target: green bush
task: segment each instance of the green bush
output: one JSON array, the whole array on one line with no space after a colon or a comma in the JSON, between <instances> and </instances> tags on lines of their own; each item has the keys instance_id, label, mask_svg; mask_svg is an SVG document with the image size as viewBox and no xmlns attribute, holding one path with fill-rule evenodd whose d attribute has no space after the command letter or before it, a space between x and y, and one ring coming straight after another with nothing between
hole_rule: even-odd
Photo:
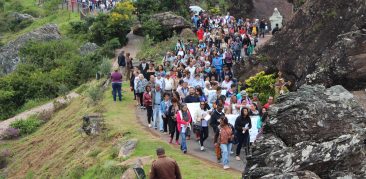
<instances>
[{"instance_id":1,"label":"green bush","mask_svg":"<svg viewBox=\"0 0 366 179\"><path fill-rule=\"evenodd\" d=\"M161 25L157 20L149 18L148 20L142 22L142 30L145 36L147 35L152 38L154 42L158 42L166 39L172 36L172 33Z\"/></svg>"},{"instance_id":2,"label":"green bush","mask_svg":"<svg viewBox=\"0 0 366 179\"><path fill-rule=\"evenodd\" d=\"M251 96L254 94L252 93L257 93L259 94L258 97L262 104L266 103L269 96L273 96L275 95L275 91L273 87L273 84L276 82L274 74L272 74L266 75L265 72L261 71L263 72L258 73L254 76L251 77L245 81L245 82L247 86L246 92Z\"/></svg>"},{"instance_id":3,"label":"green bush","mask_svg":"<svg viewBox=\"0 0 366 179\"><path fill-rule=\"evenodd\" d=\"M21 136L33 133L34 132L41 126L43 122L40 120L34 117L29 117L28 119L22 120L18 120L11 123L10 126L13 128L18 129L20 130L20 134Z\"/></svg>"},{"instance_id":4,"label":"green bush","mask_svg":"<svg viewBox=\"0 0 366 179\"><path fill-rule=\"evenodd\" d=\"M89 98L92 103L92 104L96 105L103 97L103 89L102 91L101 87L96 86L92 86L88 89L87 94Z\"/></svg>"},{"instance_id":5,"label":"green bush","mask_svg":"<svg viewBox=\"0 0 366 179\"><path fill-rule=\"evenodd\" d=\"M80 166L77 166L73 168L68 172L68 174L67 178L74 179L78 179L82 178L82 177L84 174L86 169L84 167Z\"/></svg>"},{"instance_id":6,"label":"green bush","mask_svg":"<svg viewBox=\"0 0 366 179\"><path fill-rule=\"evenodd\" d=\"M120 41L116 38L114 38L110 40L105 43L102 47L103 48L100 48L99 54L103 56L109 57L111 58L115 56L115 49L119 48L122 45L118 42Z\"/></svg>"},{"instance_id":7,"label":"green bush","mask_svg":"<svg viewBox=\"0 0 366 179\"><path fill-rule=\"evenodd\" d=\"M110 72L112 67L111 60L107 58L104 58L103 61L100 66L99 69L102 76L109 76Z\"/></svg>"}]
</instances>

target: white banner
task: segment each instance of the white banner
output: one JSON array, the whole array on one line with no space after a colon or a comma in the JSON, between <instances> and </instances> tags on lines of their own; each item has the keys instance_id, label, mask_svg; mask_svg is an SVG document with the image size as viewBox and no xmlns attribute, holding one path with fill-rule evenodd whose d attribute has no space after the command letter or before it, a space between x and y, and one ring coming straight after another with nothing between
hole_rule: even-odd
<instances>
[{"instance_id":1,"label":"white banner","mask_svg":"<svg viewBox=\"0 0 366 179\"><path fill-rule=\"evenodd\" d=\"M250 116L251 120L252 127L253 128L249 129L250 138L250 142L254 142L259 131L258 130L256 126L257 126L257 121L259 120L259 116ZM236 115L229 114L225 115L228 119L228 121L231 125L235 126L235 122L237 118L240 115Z\"/></svg>"},{"instance_id":2,"label":"white banner","mask_svg":"<svg viewBox=\"0 0 366 179\"><path fill-rule=\"evenodd\" d=\"M187 106L190 113L192 117L193 122L196 122L196 114L197 112L200 108L200 103L187 103Z\"/></svg>"}]
</instances>

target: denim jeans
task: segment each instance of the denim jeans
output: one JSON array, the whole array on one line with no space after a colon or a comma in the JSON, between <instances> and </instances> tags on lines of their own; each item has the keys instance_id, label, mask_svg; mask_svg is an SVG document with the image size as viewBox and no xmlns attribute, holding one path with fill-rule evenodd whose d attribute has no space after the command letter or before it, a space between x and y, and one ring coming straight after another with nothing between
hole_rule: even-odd
<instances>
[{"instance_id":1,"label":"denim jeans","mask_svg":"<svg viewBox=\"0 0 366 179\"><path fill-rule=\"evenodd\" d=\"M220 146L222 154L222 162L224 166L228 165L229 163L229 154L231 150L232 144L233 143L230 143L226 144L220 144Z\"/></svg>"},{"instance_id":2,"label":"denim jeans","mask_svg":"<svg viewBox=\"0 0 366 179\"><path fill-rule=\"evenodd\" d=\"M122 99L121 90L122 86L121 88L121 83L112 83L112 90L113 100L116 101L116 97L118 92L119 101L123 100Z\"/></svg>"},{"instance_id":3,"label":"denim jeans","mask_svg":"<svg viewBox=\"0 0 366 179\"><path fill-rule=\"evenodd\" d=\"M186 136L186 132L182 127L181 131L180 136L181 134L181 150L184 151L182 152L187 151Z\"/></svg>"},{"instance_id":4,"label":"denim jeans","mask_svg":"<svg viewBox=\"0 0 366 179\"><path fill-rule=\"evenodd\" d=\"M153 110L153 126L154 128L158 128L158 123L161 123L161 125L159 125L159 130L163 130L162 127L163 126L162 123L162 116L160 110L160 105L154 105Z\"/></svg>"}]
</instances>

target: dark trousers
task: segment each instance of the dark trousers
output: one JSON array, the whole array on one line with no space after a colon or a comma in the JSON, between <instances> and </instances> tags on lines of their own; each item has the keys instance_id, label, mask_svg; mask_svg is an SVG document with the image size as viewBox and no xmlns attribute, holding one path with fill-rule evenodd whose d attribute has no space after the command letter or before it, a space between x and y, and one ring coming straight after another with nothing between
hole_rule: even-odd
<instances>
[{"instance_id":1,"label":"dark trousers","mask_svg":"<svg viewBox=\"0 0 366 179\"><path fill-rule=\"evenodd\" d=\"M148 106L146 107L147 111L147 116L148 124L150 124L153 119L152 115L153 117L153 111L152 106Z\"/></svg>"},{"instance_id":2,"label":"dark trousers","mask_svg":"<svg viewBox=\"0 0 366 179\"><path fill-rule=\"evenodd\" d=\"M245 150L247 154L249 151L250 140L249 133L247 132L244 134L240 132L237 132L236 134L238 141L238 143L236 151L236 156L239 156L240 154L241 149L243 145L245 146Z\"/></svg>"},{"instance_id":3,"label":"dark trousers","mask_svg":"<svg viewBox=\"0 0 366 179\"><path fill-rule=\"evenodd\" d=\"M113 100L116 101L116 97L118 93L119 101L123 100L122 99L121 90L122 86L121 88L121 83L112 83L112 90Z\"/></svg>"},{"instance_id":4,"label":"dark trousers","mask_svg":"<svg viewBox=\"0 0 366 179\"><path fill-rule=\"evenodd\" d=\"M141 106L143 106L143 93L137 93L138 96L140 101Z\"/></svg>"},{"instance_id":5,"label":"dark trousers","mask_svg":"<svg viewBox=\"0 0 366 179\"><path fill-rule=\"evenodd\" d=\"M176 140L180 139L179 138L179 132L177 126L177 122L172 120L170 120L168 121L169 125L170 136L173 140L174 134L175 132L176 134Z\"/></svg>"},{"instance_id":6,"label":"dark trousers","mask_svg":"<svg viewBox=\"0 0 366 179\"><path fill-rule=\"evenodd\" d=\"M163 128L164 132L167 132L168 130L168 119L169 118L165 117L166 118L162 117L163 121Z\"/></svg>"},{"instance_id":7,"label":"dark trousers","mask_svg":"<svg viewBox=\"0 0 366 179\"><path fill-rule=\"evenodd\" d=\"M208 137L208 127L206 126L207 127L202 127L200 134L200 143L202 147L204 142Z\"/></svg>"}]
</instances>

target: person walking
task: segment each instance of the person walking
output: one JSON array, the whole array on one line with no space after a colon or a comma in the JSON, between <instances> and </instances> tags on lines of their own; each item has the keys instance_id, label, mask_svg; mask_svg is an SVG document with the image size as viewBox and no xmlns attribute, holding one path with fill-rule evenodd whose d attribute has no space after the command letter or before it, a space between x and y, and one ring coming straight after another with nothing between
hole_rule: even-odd
<instances>
[{"instance_id":1,"label":"person walking","mask_svg":"<svg viewBox=\"0 0 366 179\"><path fill-rule=\"evenodd\" d=\"M144 109L143 100L143 96L145 89L146 85L147 87L148 81L144 78L143 74L139 74L138 77L137 81L136 79L136 84L135 89L136 87L136 93L140 104L140 108L143 109Z\"/></svg>"},{"instance_id":2,"label":"person walking","mask_svg":"<svg viewBox=\"0 0 366 179\"><path fill-rule=\"evenodd\" d=\"M205 101L201 101L200 104L200 109L197 110L196 115L196 124L200 126L200 138L199 142L201 147L200 148L200 149L202 152L205 148L204 147L204 142L208 137L208 120L206 120L207 116L209 116L208 110L208 106L209 107Z\"/></svg>"},{"instance_id":3,"label":"person walking","mask_svg":"<svg viewBox=\"0 0 366 179\"><path fill-rule=\"evenodd\" d=\"M115 103L116 101L116 97L118 93L119 101L122 101L122 96L121 92L122 88L122 75L119 71L118 73L118 67L116 67L110 77L112 84L112 89L113 99Z\"/></svg>"},{"instance_id":4,"label":"person walking","mask_svg":"<svg viewBox=\"0 0 366 179\"><path fill-rule=\"evenodd\" d=\"M153 126L156 131L159 127L160 132L163 132L163 123L162 119L161 106L160 106L163 99L163 93L161 89L159 84L155 84L155 88L156 89L152 90L152 94L153 110L153 117L154 121Z\"/></svg>"},{"instance_id":5,"label":"person walking","mask_svg":"<svg viewBox=\"0 0 366 179\"><path fill-rule=\"evenodd\" d=\"M158 148L156 151L158 158L152 162L152 164L150 172L150 179L182 179L181 172L180 174L180 169L177 163L174 159L170 158L165 155L165 150L162 148Z\"/></svg>"},{"instance_id":6,"label":"person walking","mask_svg":"<svg viewBox=\"0 0 366 179\"><path fill-rule=\"evenodd\" d=\"M161 103L160 107L161 111L160 111L162 115L163 125L164 134L167 134L168 130L168 116L169 116L168 112L169 108L172 104L171 105L170 94L168 93L164 93L163 97L164 99ZM170 134L170 129L169 132Z\"/></svg>"},{"instance_id":7,"label":"person walking","mask_svg":"<svg viewBox=\"0 0 366 179\"><path fill-rule=\"evenodd\" d=\"M234 127L236 131L236 135L238 142L237 148L236 151L236 160L240 161L240 152L243 145L244 143L246 155L249 151L249 145L250 141L249 130L252 126L251 121L249 114L249 109L245 107L244 106L241 110L240 114L236 119Z\"/></svg>"},{"instance_id":8,"label":"person walking","mask_svg":"<svg viewBox=\"0 0 366 179\"><path fill-rule=\"evenodd\" d=\"M169 143L172 143L174 135L175 133L176 135L176 139L175 137L176 143L178 146L179 144L179 132L177 124L177 120L176 115L179 110L179 98L173 97L173 99L171 101L172 105L170 107L169 105L168 114L168 122L170 135L170 139Z\"/></svg>"},{"instance_id":9,"label":"person walking","mask_svg":"<svg viewBox=\"0 0 366 179\"><path fill-rule=\"evenodd\" d=\"M220 118L226 115L222 112L223 110L223 104L218 104L212 113L210 120L210 125L214 131L215 137L218 136L219 130ZM221 146L217 145L215 147L216 156L219 163L221 159L221 152L220 147ZM216 139L213 140L216 141Z\"/></svg>"},{"instance_id":10,"label":"person walking","mask_svg":"<svg viewBox=\"0 0 366 179\"><path fill-rule=\"evenodd\" d=\"M181 149L185 155L186 152L187 154L187 148L186 139L187 135L191 129L191 127L190 123L192 122L192 118L190 113L186 104L182 104L182 108L176 115L178 130L180 132L181 140Z\"/></svg>"},{"instance_id":11,"label":"person walking","mask_svg":"<svg viewBox=\"0 0 366 179\"><path fill-rule=\"evenodd\" d=\"M122 74L125 74L126 66L126 58L124 54L126 52L122 51L121 52L118 56L117 59L118 57L118 64L120 68Z\"/></svg>"},{"instance_id":12,"label":"person walking","mask_svg":"<svg viewBox=\"0 0 366 179\"><path fill-rule=\"evenodd\" d=\"M148 126L151 127L151 122L153 119L153 109L152 100L151 87L147 85L145 88L145 91L143 95L143 103L147 111L147 114Z\"/></svg>"},{"instance_id":13,"label":"person walking","mask_svg":"<svg viewBox=\"0 0 366 179\"><path fill-rule=\"evenodd\" d=\"M133 64L133 60L130 56L130 53L126 53L126 79L130 79L131 77L132 71L133 73L133 67L134 69Z\"/></svg>"},{"instance_id":14,"label":"person walking","mask_svg":"<svg viewBox=\"0 0 366 179\"><path fill-rule=\"evenodd\" d=\"M230 152L232 147L232 143L234 139L234 133L232 127L229 125L228 120L226 117L222 116L220 119L219 132L217 137L215 137L216 141L215 140L215 145L219 145L221 150L222 160L223 168L225 169L229 169L229 160Z\"/></svg>"}]
</instances>

